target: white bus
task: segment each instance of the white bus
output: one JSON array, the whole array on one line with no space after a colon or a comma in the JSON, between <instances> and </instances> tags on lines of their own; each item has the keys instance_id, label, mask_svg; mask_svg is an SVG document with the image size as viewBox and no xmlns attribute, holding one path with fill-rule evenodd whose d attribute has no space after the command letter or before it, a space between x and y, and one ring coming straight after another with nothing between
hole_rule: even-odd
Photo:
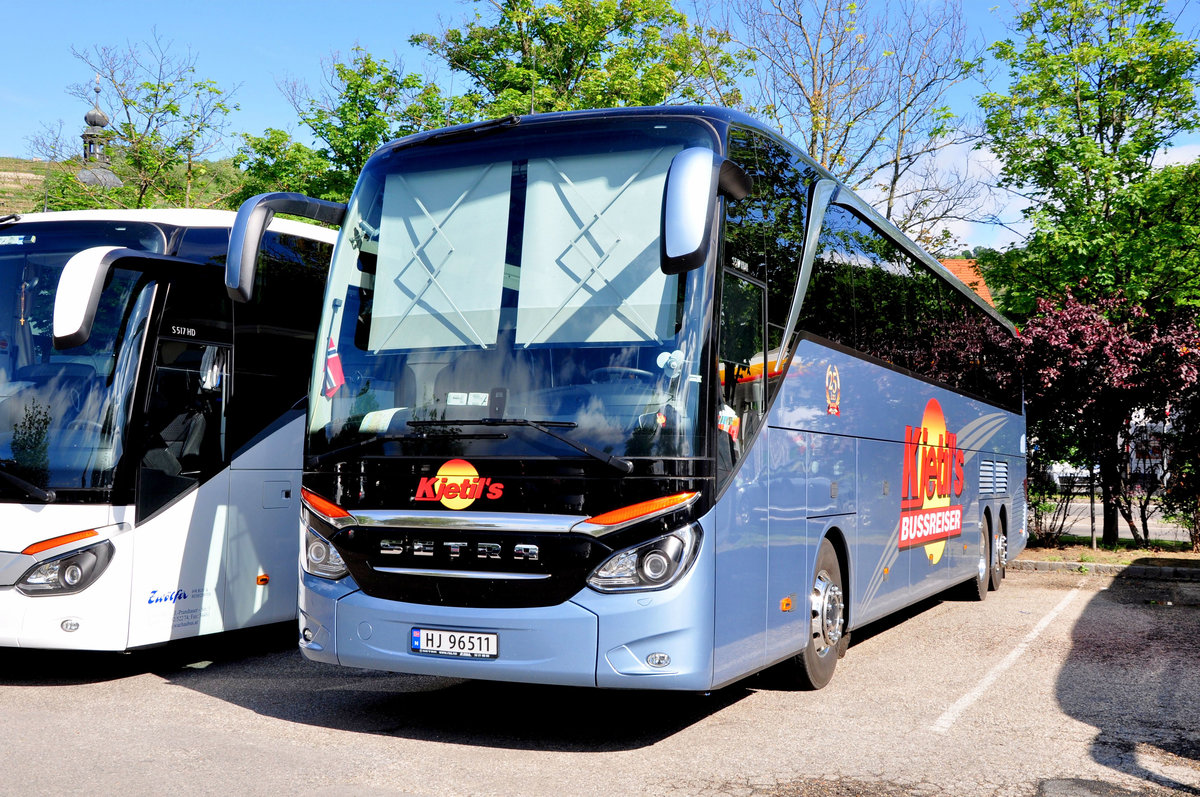
<instances>
[{"instance_id":1,"label":"white bus","mask_svg":"<svg viewBox=\"0 0 1200 797\"><path fill-rule=\"evenodd\" d=\"M191 636L288 620L296 615L296 536L305 392L334 232L312 225L276 219L265 236L258 285L264 300L235 306L225 295L223 264L234 213L202 210L139 210L31 214L0 219L0 646L121 651Z\"/></svg>"}]
</instances>

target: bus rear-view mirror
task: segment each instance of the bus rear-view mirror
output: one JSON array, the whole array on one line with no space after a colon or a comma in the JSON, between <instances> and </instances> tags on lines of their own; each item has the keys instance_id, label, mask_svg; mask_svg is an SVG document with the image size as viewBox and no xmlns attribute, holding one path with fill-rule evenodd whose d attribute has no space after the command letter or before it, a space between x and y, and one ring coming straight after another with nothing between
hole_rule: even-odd
<instances>
[{"instance_id":1,"label":"bus rear-view mirror","mask_svg":"<svg viewBox=\"0 0 1200 797\"><path fill-rule=\"evenodd\" d=\"M661 270L668 274L682 273L699 267L706 260L711 242L712 221L718 193L732 200L742 199L752 191L752 181L748 174L734 162L717 156L712 150L700 146L683 150L674 157L668 169L664 192L661 238Z\"/></svg>"},{"instance_id":2,"label":"bus rear-view mirror","mask_svg":"<svg viewBox=\"0 0 1200 797\"><path fill-rule=\"evenodd\" d=\"M61 350L81 345L89 339L102 292L107 282L110 271L116 267L145 271L152 269L161 263L175 263L175 259L151 253L121 247L102 246L81 250L68 260L61 273L55 297L52 326L54 347Z\"/></svg>"},{"instance_id":3,"label":"bus rear-view mirror","mask_svg":"<svg viewBox=\"0 0 1200 797\"><path fill-rule=\"evenodd\" d=\"M254 277L263 235L276 213L284 213L335 226L341 226L348 208L345 204L311 198L298 193L276 192L256 195L246 200L239 208L230 236L227 255L225 281L228 294L234 301L247 302L253 295Z\"/></svg>"}]
</instances>

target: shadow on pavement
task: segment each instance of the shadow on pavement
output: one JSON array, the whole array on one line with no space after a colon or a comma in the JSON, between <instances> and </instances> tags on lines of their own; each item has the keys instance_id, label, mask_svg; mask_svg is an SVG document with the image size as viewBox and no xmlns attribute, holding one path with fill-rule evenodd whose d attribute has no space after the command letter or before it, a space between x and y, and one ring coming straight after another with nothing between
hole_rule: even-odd
<instances>
[{"instance_id":1,"label":"shadow on pavement","mask_svg":"<svg viewBox=\"0 0 1200 797\"><path fill-rule=\"evenodd\" d=\"M107 652L0 648L0 684L8 686L46 686L100 683L165 670L201 665L206 662L223 661L295 648L295 621L214 635L175 641L164 645L128 652Z\"/></svg>"},{"instance_id":2,"label":"shadow on pavement","mask_svg":"<svg viewBox=\"0 0 1200 797\"><path fill-rule=\"evenodd\" d=\"M751 691L739 685L710 694L615 691L473 681L368 671L313 663L303 659L296 646L296 625L290 623L171 643L163 647L124 654L15 650L0 651L0 683L9 686L50 686L95 683L150 674L175 684L279 720L338 730L493 748L596 752L635 749L655 743L746 697Z\"/></svg>"},{"instance_id":3,"label":"shadow on pavement","mask_svg":"<svg viewBox=\"0 0 1200 797\"><path fill-rule=\"evenodd\" d=\"M1200 583L1156 581L1117 576L1109 589L1095 594L1072 631L1072 647L1057 681L1057 699L1066 714L1099 730L1091 745L1092 758L1101 765L1186 794L1200 794L1200 789L1176 781L1170 774L1173 768L1194 771L1200 761ZM1130 605L1144 607L1141 612L1128 612Z\"/></svg>"},{"instance_id":4,"label":"shadow on pavement","mask_svg":"<svg viewBox=\"0 0 1200 797\"><path fill-rule=\"evenodd\" d=\"M710 695L601 690L461 680L343 668L306 661L294 647L288 650L216 663L205 669L185 668L157 673L174 683L277 719L338 730L484 747L563 751L606 751L634 749L650 745L745 697L750 692L735 687Z\"/></svg>"}]
</instances>

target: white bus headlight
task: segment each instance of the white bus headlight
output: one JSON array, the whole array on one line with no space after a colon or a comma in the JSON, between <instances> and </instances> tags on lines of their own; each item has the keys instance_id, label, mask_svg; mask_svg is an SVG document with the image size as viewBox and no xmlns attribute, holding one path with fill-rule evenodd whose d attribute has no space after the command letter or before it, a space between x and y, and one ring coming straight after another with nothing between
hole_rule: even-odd
<instances>
[{"instance_id":1,"label":"white bus headlight","mask_svg":"<svg viewBox=\"0 0 1200 797\"><path fill-rule=\"evenodd\" d=\"M333 580L337 580L347 575L348 570L343 559L333 546L310 527L305 531L304 550L304 570L313 575Z\"/></svg>"},{"instance_id":2,"label":"white bus headlight","mask_svg":"<svg viewBox=\"0 0 1200 797\"><path fill-rule=\"evenodd\" d=\"M700 534L694 526L684 526L674 532L644 543L614 553L593 571L586 581L593 589L603 592L639 591L663 589L678 581L689 569L699 548Z\"/></svg>"},{"instance_id":3,"label":"white bus headlight","mask_svg":"<svg viewBox=\"0 0 1200 797\"><path fill-rule=\"evenodd\" d=\"M98 544L38 563L24 574L16 584L18 591L30 596L45 596L77 593L85 589L97 580L107 567L113 555L114 547L111 542L105 541Z\"/></svg>"}]
</instances>

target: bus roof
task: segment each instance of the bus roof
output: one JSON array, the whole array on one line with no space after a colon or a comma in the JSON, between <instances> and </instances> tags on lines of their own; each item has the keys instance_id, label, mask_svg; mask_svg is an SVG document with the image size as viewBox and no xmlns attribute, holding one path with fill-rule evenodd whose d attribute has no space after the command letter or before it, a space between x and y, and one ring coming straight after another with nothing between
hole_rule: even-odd
<instances>
[{"instance_id":1,"label":"bus roof","mask_svg":"<svg viewBox=\"0 0 1200 797\"><path fill-rule=\"evenodd\" d=\"M117 209L83 210L19 214L14 221L27 222L92 221L131 221L168 224L181 227L200 228L232 228L236 213L227 210L170 208L166 209ZM271 222L268 229L280 233L313 239L334 244L338 231L308 223L275 217Z\"/></svg>"}]
</instances>

